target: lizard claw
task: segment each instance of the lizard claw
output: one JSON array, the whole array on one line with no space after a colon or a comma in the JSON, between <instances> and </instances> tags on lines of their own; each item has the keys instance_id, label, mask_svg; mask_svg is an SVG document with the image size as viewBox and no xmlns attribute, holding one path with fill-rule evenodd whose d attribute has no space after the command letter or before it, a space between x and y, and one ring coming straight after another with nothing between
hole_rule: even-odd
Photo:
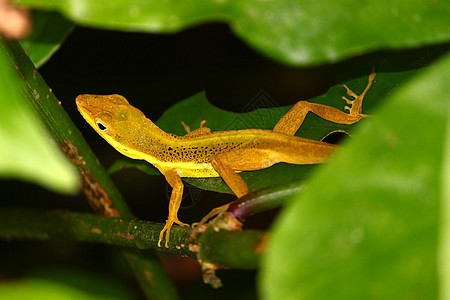
<instances>
[{"instance_id":1,"label":"lizard claw","mask_svg":"<svg viewBox=\"0 0 450 300\"><path fill-rule=\"evenodd\" d=\"M184 226L190 227L192 226L186 223L184 223L178 220L177 220L173 222L181 226Z\"/></svg>"},{"instance_id":2,"label":"lizard claw","mask_svg":"<svg viewBox=\"0 0 450 300\"><path fill-rule=\"evenodd\" d=\"M341 98L346 101L347 104L352 104L354 100L350 100L343 96Z\"/></svg>"}]
</instances>

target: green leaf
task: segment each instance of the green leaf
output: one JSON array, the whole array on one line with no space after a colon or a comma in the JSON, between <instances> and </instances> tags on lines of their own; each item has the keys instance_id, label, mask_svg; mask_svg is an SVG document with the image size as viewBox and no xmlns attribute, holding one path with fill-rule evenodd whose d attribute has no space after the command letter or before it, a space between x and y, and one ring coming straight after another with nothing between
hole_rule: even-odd
<instances>
[{"instance_id":1,"label":"green leaf","mask_svg":"<svg viewBox=\"0 0 450 300\"><path fill-rule=\"evenodd\" d=\"M29 103L30 99L26 97L26 90L24 82L9 56L9 49L5 46L4 41L0 40L1 45L0 52L0 82L2 82L0 90L0 177L16 178L37 183L52 190L64 193L74 193L78 188L79 178L77 173L67 158L62 153L49 135ZM34 101L40 101L37 97Z\"/></svg>"},{"instance_id":2,"label":"green leaf","mask_svg":"<svg viewBox=\"0 0 450 300\"><path fill-rule=\"evenodd\" d=\"M442 195L441 200L442 205L441 212L442 210L441 217L442 223L439 238L440 238L439 259L438 263L439 269L439 279L441 283L440 296L441 299L450 299L450 185L448 184L450 181L450 118L448 118L447 127L447 131L444 148L443 169L441 181L441 191Z\"/></svg>"},{"instance_id":3,"label":"green leaf","mask_svg":"<svg viewBox=\"0 0 450 300\"><path fill-rule=\"evenodd\" d=\"M208 102L203 93L199 93L173 106L165 112L156 124L165 131L179 135L187 134L180 122L183 121L193 129L197 128L202 120L207 120L206 126L213 131L252 128L272 129L281 117L291 108L289 107L262 108L244 113L237 113L225 111L214 106ZM241 172L240 174L249 187L250 191L262 188L305 179L316 166L306 165L301 166L285 164L277 164L267 169L249 172ZM394 73L377 73L376 82L369 91L363 103L363 112L370 113L373 106L393 89L411 76L416 71L405 71ZM331 132L336 131L350 132L352 126L333 123L322 119L311 113L306 118L296 135L315 140L320 140ZM347 104L340 98L346 94L341 84L333 87L325 94L307 101L329 105L341 109ZM182 178L187 182L203 189L221 192L232 193L221 178ZM121 159L114 163L109 171L114 172L123 168L132 167L140 169L150 175L160 174L157 170L146 162L127 159ZM358 94L365 88L370 70L367 75L344 82ZM246 110L272 104L265 102L265 98L261 97L246 105ZM196 113L186 113L187 111ZM366 121L362 119L361 123Z\"/></svg>"},{"instance_id":4,"label":"green leaf","mask_svg":"<svg viewBox=\"0 0 450 300\"><path fill-rule=\"evenodd\" d=\"M263 299L437 299L438 282L449 285L448 273L438 281L438 234L441 230L440 213L441 185L449 185L441 180L444 144L449 117L449 89L450 55L442 60L390 95L379 109L373 112L374 117L362 124L346 148L341 151L308 182L308 189L291 202L289 207L279 216L278 223L274 226L271 239L262 261L262 270L259 282Z\"/></svg>"},{"instance_id":5,"label":"green leaf","mask_svg":"<svg viewBox=\"0 0 450 300\"><path fill-rule=\"evenodd\" d=\"M378 0L362 1L355 0L337 1L330 0L326 1L304 0L276 1L240 0L221 1L205 0L178 1L174 0L165 1L153 0L104 0L90 1L70 0L66 1L54 0L20 0L15 3L45 10L51 9L60 11L69 18L80 24L102 28L154 32L174 32L197 24L209 22L228 22L235 33L249 44L270 57L289 64L300 65L316 64L333 61L379 49L398 49L448 41L450 37L448 26L448 16L450 12L450 4L446 1L423 1L419 0L403 1Z\"/></svg>"},{"instance_id":6,"label":"green leaf","mask_svg":"<svg viewBox=\"0 0 450 300\"><path fill-rule=\"evenodd\" d=\"M49 283L57 288L60 286L69 288L76 293L85 294L89 296L95 296L108 299L135 299L137 295L131 292L131 290L127 289L126 285L120 282L111 275L97 272L99 270L89 270L72 267L65 267L61 265L57 267L48 266L44 268L33 269L33 270L27 272L27 276L24 280L16 282L19 287L21 283L33 283L37 281L45 283ZM61 229L64 225L52 223L52 225ZM41 220L41 224L47 222ZM73 226L71 230L67 227L65 227L73 232ZM55 291L50 288L50 292Z\"/></svg>"},{"instance_id":7,"label":"green leaf","mask_svg":"<svg viewBox=\"0 0 450 300\"><path fill-rule=\"evenodd\" d=\"M42 66L58 49L65 39L73 29L74 25L69 21L56 12L34 11L33 14L33 23L32 32L30 36L20 42L21 45L27 53L34 64L38 68Z\"/></svg>"},{"instance_id":8,"label":"green leaf","mask_svg":"<svg viewBox=\"0 0 450 300\"><path fill-rule=\"evenodd\" d=\"M33 299L57 300L62 299L72 300L81 299L100 299L121 299L118 297L106 296L102 296L98 294L86 292L71 286L46 279L32 278L24 280L4 283L0 283L0 299L7 299L22 300Z\"/></svg>"}]
</instances>

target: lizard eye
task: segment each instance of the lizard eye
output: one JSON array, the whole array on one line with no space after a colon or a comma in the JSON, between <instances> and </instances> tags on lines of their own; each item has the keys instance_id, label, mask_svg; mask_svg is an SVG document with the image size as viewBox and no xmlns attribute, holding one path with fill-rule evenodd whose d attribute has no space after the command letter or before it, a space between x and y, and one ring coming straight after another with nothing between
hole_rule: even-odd
<instances>
[{"instance_id":1,"label":"lizard eye","mask_svg":"<svg viewBox=\"0 0 450 300\"><path fill-rule=\"evenodd\" d=\"M102 132L107 131L108 128L102 123L98 121L97 120L96 124L99 130L104 131Z\"/></svg>"}]
</instances>

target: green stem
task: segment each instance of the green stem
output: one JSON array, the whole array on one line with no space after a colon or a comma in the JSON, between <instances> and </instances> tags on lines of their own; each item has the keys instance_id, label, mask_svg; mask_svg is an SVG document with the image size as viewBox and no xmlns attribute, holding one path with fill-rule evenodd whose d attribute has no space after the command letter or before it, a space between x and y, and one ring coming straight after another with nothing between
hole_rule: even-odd
<instances>
[{"instance_id":1,"label":"green stem","mask_svg":"<svg viewBox=\"0 0 450 300\"><path fill-rule=\"evenodd\" d=\"M300 182L294 181L277 186L261 189L243 196L231 203L227 211L233 214L233 215L238 221L243 222L249 217L255 214L273 209L281 206L285 204L293 194L301 192L306 187Z\"/></svg>"}]
</instances>

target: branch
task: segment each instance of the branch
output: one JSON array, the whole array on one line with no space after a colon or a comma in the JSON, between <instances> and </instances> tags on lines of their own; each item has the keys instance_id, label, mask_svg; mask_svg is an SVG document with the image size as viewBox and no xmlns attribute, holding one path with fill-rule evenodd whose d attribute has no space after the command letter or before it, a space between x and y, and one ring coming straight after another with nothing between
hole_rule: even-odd
<instances>
[{"instance_id":1,"label":"branch","mask_svg":"<svg viewBox=\"0 0 450 300\"><path fill-rule=\"evenodd\" d=\"M158 237L163 224L134 220L130 221L119 218L113 218L93 214L68 212L64 211L41 212L19 209L1 209L0 214L0 238L16 240L28 239L39 240L61 240L99 243L143 250L156 249ZM191 230L187 227L175 226L172 230L170 248L160 247L159 250L195 258L199 258L203 261L223 267L241 269L256 269L259 255L264 248L265 233L261 231L250 230L240 231L230 231L213 229L208 230L200 236L198 246L190 241Z\"/></svg>"}]
</instances>

